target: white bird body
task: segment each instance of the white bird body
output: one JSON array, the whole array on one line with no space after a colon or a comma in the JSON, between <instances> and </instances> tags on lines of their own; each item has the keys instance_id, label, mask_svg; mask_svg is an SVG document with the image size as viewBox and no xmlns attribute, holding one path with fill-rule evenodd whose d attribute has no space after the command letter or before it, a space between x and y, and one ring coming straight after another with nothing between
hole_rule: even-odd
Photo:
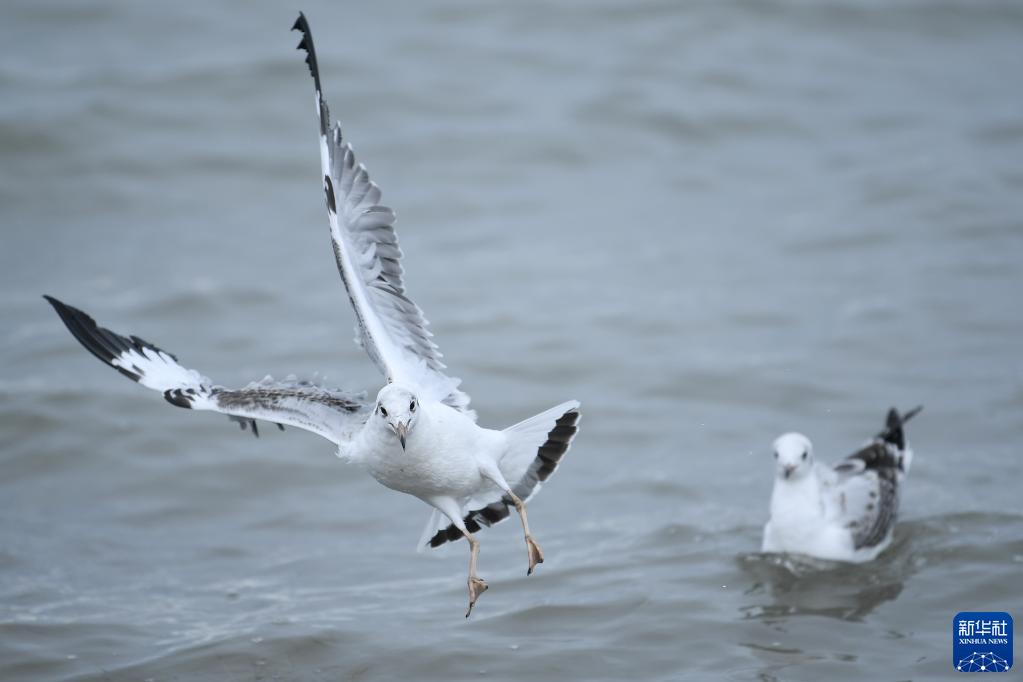
<instances>
[{"instance_id":1,"label":"white bird body","mask_svg":"<svg viewBox=\"0 0 1023 682\"><path fill-rule=\"evenodd\" d=\"M438 496L466 498L479 491L484 482L480 469L480 459L485 458L497 461L506 440L501 432L480 427L462 413L441 403L423 401L419 409L416 427L410 431L404 451L382 419L372 417L350 446L357 456L354 461L362 466L382 485L427 501Z\"/></svg>"},{"instance_id":2,"label":"white bird body","mask_svg":"<svg viewBox=\"0 0 1023 682\"><path fill-rule=\"evenodd\" d=\"M821 478L823 466L815 465L813 474L794 480L776 479L771 498L770 509L770 518L764 529L762 552L787 552L807 555L830 560L846 560L855 553L849 530L836 525L832 505L828 504Z\"/></svg>"}]
</instances>

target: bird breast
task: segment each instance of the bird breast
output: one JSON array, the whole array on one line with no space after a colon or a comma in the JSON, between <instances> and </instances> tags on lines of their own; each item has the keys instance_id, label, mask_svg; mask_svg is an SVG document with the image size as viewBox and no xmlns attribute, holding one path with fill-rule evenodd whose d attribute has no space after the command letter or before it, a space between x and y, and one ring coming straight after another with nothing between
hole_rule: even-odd
<instances>
[{"instance_id":1,"label":"bird breast","mask_svg":"<svg viewBox=\"0 0 1023 682\"><path fill-rule=\"evenodd\" d=\"M420 497L439 495L465 497L477 492L483 484L478 463L474 454L477 444L471 433L439 428L429 421L422 420L409 434L403 451L396 437L390 435L376 439L366 452L365 462L370 474L386 487Z\"/></svg>"}]
</instances>

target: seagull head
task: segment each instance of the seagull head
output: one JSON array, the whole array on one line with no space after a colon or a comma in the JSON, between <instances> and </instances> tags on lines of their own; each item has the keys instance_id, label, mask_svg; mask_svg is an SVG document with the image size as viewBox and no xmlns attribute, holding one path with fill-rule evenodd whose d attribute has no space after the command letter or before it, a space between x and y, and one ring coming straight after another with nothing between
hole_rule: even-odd
<instances>
[{"instance_id":1,"label":"seagull head","mask_svg":"<svg viewBox=\"0 0 1023 682\"><path fill-rule=\"evenodd\" d=\"M404 451L408 436L416 424L419 412L419 400L413 391L406 387L392 383L381 389L377 396L374 418L380 420L383 426L391 431L397 438Z\"/></svg>"},{"instance_id":2,"label":"seagull head","mask_svg":"<svg viewBox=\"0 0 1023 682\"><path fill-rule=\"evenodd\" d=\"M776 476L782 480L799 480L812 470L814 460L811 441L805 436L794 432L784 434L775 440L773 446L776 463Z\"/></svg>"}]
</instances>

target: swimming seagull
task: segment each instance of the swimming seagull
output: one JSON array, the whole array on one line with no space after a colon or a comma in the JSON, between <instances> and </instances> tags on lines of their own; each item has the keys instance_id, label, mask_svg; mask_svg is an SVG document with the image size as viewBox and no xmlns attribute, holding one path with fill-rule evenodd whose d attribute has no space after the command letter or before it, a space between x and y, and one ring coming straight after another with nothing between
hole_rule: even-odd
<instances>
[{"instance_id":1,"label":"swimming seagull","mask_svg":"<svg viewBox=\"0 0 1023 682\"><path fill-rule=\"evenodd\" d=\"M833 467L815 463L811 441L801 433L786 433L773 442L776 474L770 506L770 518L764 529L762 551L795 553L828 560L860 563L874 559L890 544L898 510L900 487L910 468L912 455L904 434L903 425L923 408L919 406L901 416L894 407L887 413L886 426L869 444Z\"/></svg>"},{"instance_id":2,"label":"swimming seagull","mask_svg":"<svg viewBox=\"0 0 1023 682\"><path fill-rule=\"evenodd\" d=\"M381 192L355 158L337 123L331 126L323 98L313 41L306 18L301 13L293 28L303 33L300 44L314 80L324 187L333 248L338 267L355 312L357 340L388 380L371 404L361 395L294 380L275 381L268 377L239 390L227 389L179 363L175 356L136 336L124 336L99 326L89 315L52 297L46 296L77 341L101 360L140 385L162 392L165 399L178 407L219 412L257 432L256 419L309 430L336 444L338 457L365 469L384 486L419 498L434 508L420 544L434 547L465 537L470 549L468 580L469 603L466 618L487 585L477 574L479 543L473 534L508 517L513 508L521 520L527 552L528 576L545 557L530 531L525 504L557 468L578 430L579 402L568 401L501 431L479 427L459 380L448 376L421 309L406 295L393 211L380 203Z\"/></svg>"}]
</instances>

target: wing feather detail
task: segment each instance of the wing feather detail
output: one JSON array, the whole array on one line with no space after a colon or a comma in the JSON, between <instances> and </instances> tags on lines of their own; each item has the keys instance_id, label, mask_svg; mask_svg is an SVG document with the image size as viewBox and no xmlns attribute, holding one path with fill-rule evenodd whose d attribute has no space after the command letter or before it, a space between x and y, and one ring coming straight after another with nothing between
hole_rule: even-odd
<instances>
[{"instance_id":1,"label":"wing feather detail","mask_svg":"<svg viewBox=\"0 0 1023 682\"><path fill-rule=\"evenodd\" d=\"M69 330L84 347L106 364L141 385L160 392L169 403L182 408L220 412L258 435L257 419L272 422L279 426L288 425L313 432L340 446L349 441L370 414L364 395L327 388L291 378L278 382L269 377L240 389L230 389L216 385L197 371L182 366L175 356L136 336L123 336L99 326L89 315L52 297L46 296Z\"/></svg>"},{"instance_id":2,"label":"wing feather detail","mask_svg":"<svg viewBox=\"0 0 1023 682\"><path fill-rule=\"evenodd\" d=\"M849 529L856 549L876 546L885 540L896 522L899 503L899 485L901 477L899 452L896 448L882 441L876 441L853 454L833 468L831 480L827 483L830 490L828 495L835 517Z\"/></svg>"},{"instance_id":3,"label":"wing feather detail","mask_svg":"<svg viewBox=\"0 0 1023 682\"><path fill-rule=\"evenodd\" d=\"M428 323L420 308L406 294L401 250L394 227L395 212L381 202L381 192L363 165L358 162L351 146L344 138L339 124L331 124L329 110L323 98L315 49L307 20L301 13L293 28L303 33L298 48L307 51L306 61L315 84L316 107L319 118L321 165L334 253L340 273L356 315L356 339L389 381L406 383L416 387L428 397L440 401L475 418L475 414L469 407L469 396L459 389L460 380L446 375L442 356L428 329Z\"/></svg>"}]
</instances>

